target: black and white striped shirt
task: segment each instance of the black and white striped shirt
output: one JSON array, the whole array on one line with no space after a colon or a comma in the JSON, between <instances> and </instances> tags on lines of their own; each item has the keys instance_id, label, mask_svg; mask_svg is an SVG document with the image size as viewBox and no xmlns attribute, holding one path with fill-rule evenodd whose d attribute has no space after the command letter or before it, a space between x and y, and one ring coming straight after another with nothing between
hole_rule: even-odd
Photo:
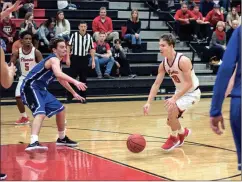
<instances>
[{"instance_id":1,"label":"black and white striped shirt","mask_svg":"<svg viewBox=\"0 0 242 182\"><path fill-rule=\"evenodd\" d=\"M79 32L76 32L72 34L69 42L69 46L73 47L72 48L72 52L71 53L76 56L87 56L89 52L89 50L94 49L93 40L90 34L86 33L83 37Z\"/></svg>"}]
</instances>

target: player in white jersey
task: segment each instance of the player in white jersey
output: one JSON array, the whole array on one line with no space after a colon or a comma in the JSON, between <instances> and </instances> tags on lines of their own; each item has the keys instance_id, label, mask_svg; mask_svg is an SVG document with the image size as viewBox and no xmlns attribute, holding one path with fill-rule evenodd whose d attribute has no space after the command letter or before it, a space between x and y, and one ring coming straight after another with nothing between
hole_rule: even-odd
<instances>
[{"instance_id":1,"label":"player in white jersey","mask_svg":"<svg viewBox=\"0 0 242 182\"><path fill-rule=\"evenodd\" d=\"M15 122L15 124L28 124L29 120L25 111L25 109L24 104L23 104L21 99L20 88L24 79L31 69L39 62L43 59L42 55L39 50L36 49L32 44L32 37L33 37L32 33L30 33L26 31L25 31L20 34L20 37L22 45L20 49L13 53L13 54L10 61L14 63L16 66L17 61L19 61L22 75L20 76L18 84L15 91L15 95L18 109L21 114L21 115L20 119Z\"/></svg>"},{"instance_id":2,"label":"player in white jersey","mask_svg":"<svg viewBox=\"0 0 242 182\"><path fill-rule=\"evenodd\" d=\"M148 114L151 102L156 95L166 73L168 73L175 85L176 89L175 94L170 98L165 101L165 106L168 113L167 124L171 129L171 134L167 140L162 146L161 148L166 151L170 151L177 147L182 145L185 139L191 132L191 130L187 128L183 128L178 120L181 116L183 112L196 103L200 100L201 92L199 88L199 81L194 72L194 70L190 59L184 56L180 53L178 53L174 50L175 42L175 37L171 34L168 34L161 36L159 44L160 50L161 55L165 57L164 61L160 65L158 69L158 74L156 79L151 89L147 102L143 107L145 116Z\"/></svg>"}]
</instances>

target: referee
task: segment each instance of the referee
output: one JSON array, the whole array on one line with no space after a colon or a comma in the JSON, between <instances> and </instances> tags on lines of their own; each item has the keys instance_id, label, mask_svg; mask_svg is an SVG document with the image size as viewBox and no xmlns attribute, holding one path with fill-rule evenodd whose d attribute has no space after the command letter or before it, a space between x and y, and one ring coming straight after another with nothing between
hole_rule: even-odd
<instances>
[{"instance_id":1,"label":"referee","mask_svg":"<svg viewBox=\"0 0 242 182\"><path fill-rule=\"evenodd\" d=\"M69 53L71 48L71 60L67 59L66 64L70 67L69 72L70 70L69 74L72 78L76 79L78 75L79 77L79 81L85 83L86 83L87 77L89 60L88 55L89 49L91 54L92 62L92 69L96 68L95 67L95 61L94 56L95 52L93 44L93 40L90 34L86 33L87 29L87 23L82 21L81 21L78 26L79 32L76 32L72 34L70 39L68 49ZM68 91L67 96L67 100L68 102L72 100L73 96ZM80 91L80 96L84 97L86 100L86 91Z\"/></svg>"}]
</instances>

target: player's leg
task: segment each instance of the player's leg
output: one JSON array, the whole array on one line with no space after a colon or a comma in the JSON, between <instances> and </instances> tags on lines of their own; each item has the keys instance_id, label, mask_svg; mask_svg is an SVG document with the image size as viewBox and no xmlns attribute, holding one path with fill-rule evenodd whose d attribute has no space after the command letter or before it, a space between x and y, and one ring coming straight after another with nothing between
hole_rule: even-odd
<instances>
[{"instance_id":1,"label":"player's leg","mask_svg":"<svg viewBox=\"0 0 242 182\"><path fill-rule=\"evenodd\" d=\"M46 116L45 108L45 104L40 90L36 90L29 87L23 87L23 89L21 91L21 97L23 101L29 108L32 112L34 117L31 128L31 139L30 143L25 150L26 151L31 151L40 149L41 150L48 150L48 148L44 146L40 145L38 137L42 124L42 123Z\"/></svg>"},{"instance_id":2,"label":"player's leg","mask_svg":"<svg viewBox=\"0 0 242 182\"><path fill-rule=\"evenodd\" d=\"M201 92L200 89L198 89L194 91L195 92L185 94L185 95L178 100L177 101L176 103L180 111L180 113L179 117L181 116L184 111L189 109L190 108L195 104L199 102L201 96ZM187 128L183 128L181 125L181 127L178 131L178 134L180 142L179 146L183 145L185 138L187 137L191 134L191 130Z\"/></svg>"},{"instance_id":3,"label":"player's leg","mask_svg":"<svg viewBox=\"0 0 242 182\"><path fill-rule=\"evenodd\" d=\"M162 146L161 148L166 151L170 151L172 150L179 145L180 141L178 135L178 130L180 130L181 126L178 120L179 111L178 107L174 107L176 108L168 109L168 113L167 124L169 126L171 130L171 134L167 140Z\"/></svg>"},{"instance_id":4,"label":"player's leg","mask_svg":"<svg viewBox=\"0 0 242 182\"><path fill-rule=\"evenodd\" d=\"M51 117L54 115L56 115L56 122L58 129L59 138L57 140L56 145L62 145L74 147L77 146L77 142L73 141L66 136L65 131L66 133L65 126L65 108L53 95L48 92L48 94L45 99L45 104L46 102L45 108L46 106L46 116L50 118Z\"/></svg>"},{"instance_id":5,"label":"player's leg","mask_svg":"<svg viewBox=\"0 0 242 182\"><path fill-rule=\"evenodd\" d=\"M241 99L239 98L232 98L231 101L230 115L231 121L230 119L232 132L233 134L234 140L236 147L237 154L238 158L238 169L241 170Z\"/></svg>"},{"instance_id":6,"label":"player's leg","mask_svg":"<svg viewBox=\"0 0 242 182\"><path fill-rule=\"evenodd\" d=\"M22 84L24 78L21 76L19 79L19 81L16 88L15 92L15 96L17 104L18 109L21 115L20 119L15 122L15 124L29 124L29 117L28 119L27 115L25 111L25 108L21 98L20 92L20 88Z\"/></svg>"}]
</instances>

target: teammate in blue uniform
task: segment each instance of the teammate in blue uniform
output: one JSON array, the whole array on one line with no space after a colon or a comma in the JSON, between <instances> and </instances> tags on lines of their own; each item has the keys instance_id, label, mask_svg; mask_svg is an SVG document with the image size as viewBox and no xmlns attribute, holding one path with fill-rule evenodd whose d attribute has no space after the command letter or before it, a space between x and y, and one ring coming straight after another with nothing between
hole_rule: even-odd
<instances>
[{"instance_id":1,"label":"teammate in blue uniform","mask_svg":"<svg viewBox=\"0 0 242 182\"><path fill-rule=\"evenodd\" d=\"M70 83L74 84L79 90L86 90L86 85L68 76L61 71L61 61L67 53L67 50L64 39L56 38L58 39L53 39L50 43L50 48L53 53L51 54L36 65L28 74L24 80L21 86L21 97L25 105L27 105L32 112L34 117L31 130L31 141L25 150L30 151L38 149L44 150L48 150L48 148L39 144L38 137L42 123L46 116L50 118L54 115L56 115L56 122L58 129L59 137L56 142L57 145L77 146L77 142L70 140L65 134L65 112L64 107L52 94L47 91L47 86L56 78L59 82L62 85L70 92L72 93L75 98L79 100L84 101L85 99L77 94L72 88L69 84Z\"/></svg>"},{"instance_id":2,"label":"teammate in blue uniform","mask_svg":"<svg viewBox=\"0 0 242 182\"><path fill-rule=\"evenodd\" d=\"M219 122L221 122L222 129L225 129L223 117L221 112L222 106L223 101L225 97L225 94L228 84L233 73L235 70L235 78L230 81L234 82L232 90L230 96L231 94L230 118L231 126L236 147L238 158L238 169L241 170L241 26L239 26L234 32L229 42L226 50L223 57L223 62L220 67L217 76L214 88L214 92L211 105L210 114L211 129L217 134L221 135L223 133L219 127ZM237 69L235 69L237 64Z\"/></svg>"}]
</instances>

